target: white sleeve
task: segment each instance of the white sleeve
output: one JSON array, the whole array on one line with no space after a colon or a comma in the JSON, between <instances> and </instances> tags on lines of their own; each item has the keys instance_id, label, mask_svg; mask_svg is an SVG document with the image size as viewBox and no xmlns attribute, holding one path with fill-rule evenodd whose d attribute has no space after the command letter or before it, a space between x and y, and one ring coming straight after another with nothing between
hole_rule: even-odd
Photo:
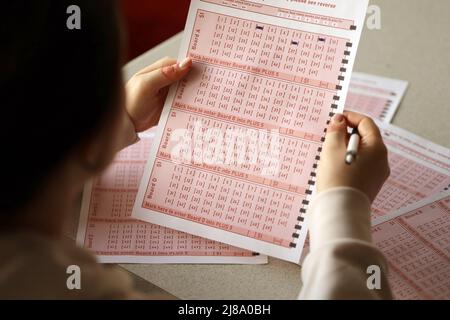
<instances>
[{"instance_id":1,"label":"white sleeve","mask_svg":"<svg viewBox=\"0 0 450 320\"><path fill-rule=\"evenodd\" d=\"M372 245L370 217L370 202L366 195L353 188L340 187L330 189L317 195L313 200L308 211L308 219L310 242L310 252L304 261L302 268L302 276L303 286L298 299L388 299L392 298L387 279L387 266L383 255L377 248ZM374 266L380 270L379 279L380 289L374 288L373 284L377 284L373 271L368 272L368 266Z\"/></svg>"}]
</instances>

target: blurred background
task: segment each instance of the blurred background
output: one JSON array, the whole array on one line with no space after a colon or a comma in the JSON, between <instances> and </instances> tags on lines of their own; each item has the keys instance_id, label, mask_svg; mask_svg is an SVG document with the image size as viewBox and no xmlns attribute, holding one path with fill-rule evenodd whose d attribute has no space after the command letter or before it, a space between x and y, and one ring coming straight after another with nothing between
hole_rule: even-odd
<instances>
[{"instance_id":1,"label":"blurred background","mask_svg":"<svg viewBox=\"0 0 450 320\"><path fill-rule=\"evenodd\" d=\"M143 53L182 30L183 30L188 11L190 0L165 0L161 1L149 0L121 0L121 4L128 34L128 61Z\"/></svg>"}]
</instances>

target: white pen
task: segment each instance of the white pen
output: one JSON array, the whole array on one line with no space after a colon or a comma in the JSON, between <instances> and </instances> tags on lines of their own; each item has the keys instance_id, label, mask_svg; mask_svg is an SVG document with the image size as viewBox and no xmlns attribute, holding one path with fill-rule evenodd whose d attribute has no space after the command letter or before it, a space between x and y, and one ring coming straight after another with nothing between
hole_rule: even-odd
<instances>
[{"instance_id":1,"label":"white pen","mask_svg":"<svg viewBox=\"0 0 450 320\"><path fill-rule=\"evenodd\" d=\"M349 141L345 157L345 163L349 165L356 159L360 140L360 136L357 129L355 127L352 131Z\"/></svg>"}]
</instances>

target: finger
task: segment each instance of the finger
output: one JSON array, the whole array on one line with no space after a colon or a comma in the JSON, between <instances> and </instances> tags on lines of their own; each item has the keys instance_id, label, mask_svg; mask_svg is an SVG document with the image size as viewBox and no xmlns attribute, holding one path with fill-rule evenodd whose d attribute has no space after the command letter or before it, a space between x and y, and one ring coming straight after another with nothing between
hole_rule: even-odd
<instances>
[{"instance_id":1,"label":"finger","mask_svg":"<svg viewBox=\"0 0 450 320\"><path fill-rule=\"evenodd\" d=\"M155 70L151 72L146 75L146 80L150 88L154 90L158 91L165 87L170 85L186 76L192 66L192 61L190 58L186 58L186 59L179 63L168 66Z\"/></svg>"},{"instance_id":2,"label":"finger","mask_svg":"<svg viewBox=\"0 0 450 320\"><path fill-rule=\"evenodd\" d=\"M158 103L157 107L162 109L165 101L167 97L169 91L169 87L165 87L161 89L158 94Z\"/></svg>"},{"instance_id":3,"label":"finger","mask_svg":"<svg viewBox=\"0 0 450 320\"><path fill-rule=\"evenodd\" d=\"M346 146L347 132L347 125L346 118L341 114L336 114L331 120L329 125L327 129L327 133L325 139L325 147L331 146L332 147L337 147L337 148Z\"/></svg>"},{"instance_id":4,"label":"finger","mask_svg":"<svg viewBox=\"0 0 450 320\"><path fill-rule=\"evenodd\" d=\"M138 71L136 74L137 75L148 73L153 71L167 66L172 65L176 63L176 59L175 59L171 57L164 57L150 65Z\"/></svg>"},{"instance_id":5,"label":"finger","mask_svg":"<svg viewBox=\"0 0 450 320\"><path fill-rule=\"evenodd\" d=\"M375 123L371 118L355 112L348 111L344 111L344 114L347 120L347 122L350 127L357 128L359 133L364 141L370 142L376 142L381 140L381 135L379 129Z\"/></svg>"}]
</instances>

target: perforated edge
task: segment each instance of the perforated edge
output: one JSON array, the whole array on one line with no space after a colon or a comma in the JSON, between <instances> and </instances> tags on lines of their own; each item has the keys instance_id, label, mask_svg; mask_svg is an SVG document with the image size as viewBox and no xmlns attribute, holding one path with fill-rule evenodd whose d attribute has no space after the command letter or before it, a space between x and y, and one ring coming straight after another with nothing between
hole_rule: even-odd
<instances>
[{"instance_id":1,"label":"perforated edge","mask_svg":"<svg viewBox=\"0 0 450 320\"><path fill-rule=\"evenodd\" d=\"M296 232L302 230L303 226L302 224L304 221L307 208L309 205L311 196L313 191L312 190L316 183L316 172L320 158L320 154L322 150L322 146L317 149L317 154L314 161L312 169L310 173L310 178L308 182L308 187L306 191L305 190L306 198L302 202L302 206L299 211L299 215L297 218L297 223L294 227L295 231L292 235L293 240L288 247L295 248L297 247L296 239L299 239L300 234ZM336 85L336 93L333 97L333 102L330 106L331 110L328 114L329 118L326 123L329 124L332 118L335 114L334 110L335 111L338 107L336 101L340 101L340 97L339 93L343 88L340 81L345 81L345 73L348 71L346 66L349 62L346 58L351 54L350 49L354 45L350 42L346 42L346 49L343 53L342 65L340 68L341 73L338 77L339 84ZM321 142L325 142L325 135L327 130L325 127L323 135L320 140ZM389 109L390 105L385 107L384 113ZM355 28L350 30L356 30L356 26L352 26Z\"/></svg>"}]
</instances>

